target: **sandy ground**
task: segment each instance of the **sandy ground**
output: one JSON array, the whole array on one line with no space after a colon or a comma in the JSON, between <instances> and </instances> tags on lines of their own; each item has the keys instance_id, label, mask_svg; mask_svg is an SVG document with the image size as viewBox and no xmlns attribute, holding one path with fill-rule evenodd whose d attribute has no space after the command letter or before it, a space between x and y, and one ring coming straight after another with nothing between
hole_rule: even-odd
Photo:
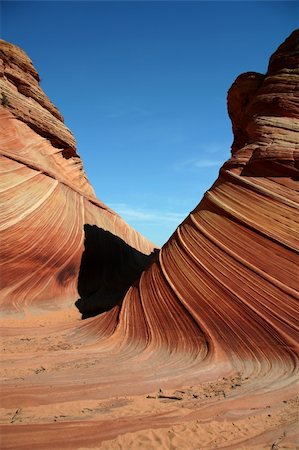
<instances>
[{"instance_id":1,"label":"sandy ground","mask_svg":"<svg viewBox=\"0 0 299 450\"><path fill-rule=\"evenodd\" d=\"M1 423L10 425L12 434L16 426L28 424L41 424L58 423L66 426L70 423L81 425L82 421L97 427L105 426L105 422L124 420L130 423L129 428L139 428L138 419L144 419L139 431L125 432L114 439L104 441L100 444L93 443L86 447L69 447L82 450L93 449L195 449L233 448L238 449L299 449L298 426L299 396L277 401L273 398L267 405L247 408L242 399L243 408L235 398L237 390L247 381L240 378L232 378L213 383L191 386L177 390L163 390L143 396L112 397L103 401L81 401L13 409L1 408ZM159 418L161 423L166 417L166 426L158 426ZM1 448L14 448L11 444L7 446L4 440ZM19 448L16 442L15 448Z\"/></svg>"},{"instance_id":2,"label":"sandy ground","mask_svg":"<svg viewBox=\"0 0 299 450\"><path fill-rule=\"evenodd\" d=\"M17 389L24 385L24 392L30 393L34 384L42 386L44 399L32 392L32 399L19 400L11 394L7 396L4 390L3 403L0 410L1 422L1 449L16 449L29 448L23 442L25 436L30 443L30 448L66 448L83 450L94 449L112 450L117 449L214 449L219 448L242 449L299 449L298 423L299 403L298 386L292 383L283 389L272 392L258 392L258 383L240 374L172 389L168 387L169 383L161 383L156 390L139 395L114 395L114 390L110 387L94 400L89 395L71 400L62 394L60 402L47 397L47 385L51 380L59 385L59 370L55 371L52 367L48 376L49 366L36 363L35 354L58 354L68 361L71 353L80 349L80 344L71 344L65 337L73 325L78 323L74 316L62 332L61 327L59 332L52 328L52 334L41 320L37 319L34 327L28 328L26 334L18 334L17 320L11 327L5 329L6 337L2 334L3 352L5 363L2 372L3 388L9 383ZM81 430L78 436L73 435L62 445L64 435L69 430ZM21 364L21 357L27 354L28 358Z\"/></svg>"}]
</instances>

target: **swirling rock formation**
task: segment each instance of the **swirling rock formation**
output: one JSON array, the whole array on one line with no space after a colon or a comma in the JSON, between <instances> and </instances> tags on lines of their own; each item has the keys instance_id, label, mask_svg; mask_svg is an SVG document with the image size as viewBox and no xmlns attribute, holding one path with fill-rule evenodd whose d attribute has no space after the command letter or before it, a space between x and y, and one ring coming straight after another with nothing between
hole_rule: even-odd
<instances>
[{"instance_id":1,"label":"swirling rock formation","mask_svg":"<svg viewBox=\"0 0 299 450\"><path fill-rule=\"evenodd\" d=\"M0 115L1 137L1 192L4 203L1 218L1 305L6 310L28 311L28 305L34 305L39 308L47 303L50 308L65 308L73 305L79 294L86 299L79 304L83 314L87 306L89 313L101 307L105 309L112 288L115 303L123 296L123 292L140 273L145 266L148 254L152 251L153 245L131 228L115 213L95 198L94 192L88 181L76 150L74 137L64 124L62 116L39 87L39 77L27 55L20 49L1 40L0 47L1 66L0 79L0 93L2 100ZM98 290L102 269L105 262L106 291L98 294L96 304L92 307L86 300ZM108 245L111 249L109 258L110 264L108 270L108 256L104 249ZM95 256L89 249L91 245L95 246ZM85 237L85 252L81 263Z\"/></svg>"},{"instance_id":2,"label":"swirling rock formation","mask_svg":"<svg viewBox=\"0 0 299 450\"><path fill-rule=\"evenodd\" d=\"M8 354L4 361L3 406L5 423L2 427L4 448L97 448L104 441L102 448L279 448L280 442L288 448L297 448L297 400L299 318L298 309L298 170L299 148L298 131L299 31L295 31L278 49L271 58L266 76L252 72L239 76L228 92L228 110L233 124L234 138L231 157L220 170L219 177L199 204L176 230L137 281L131 281L145 263L144 256L152 251L151 246L92 196L80 165L70 158L70 171L60 149L53 150L57 144L56 135L46 131L52 143L34 134L35 126L19 112L18 95L11 99L9 90L4 91L11 106L2 109L3 191L8 207L2 224L11 243L4 252L3 261L7 282L3 304L7 311L25 307L32 302L40 308L60 305L66 297L73 298L83 249L83 224L87 225L97 244L85 243L86 261L97 253L105 255L100 266L100 282L89 288L97 273L92 263L81 264L82 288L87 302L104 298L104 309L112 308L100 315L81 322L68 320L63 323L40 328L45 322L10 319L4 342ZM122 273L121 283L113 269L114 258L127 261L134 270ZM113 299L109 276L123 298ZM35 70L21 59L18 71ZM50 226L47 212L56 209ZM16 60L16 51L13 46L11 64ZM60 143L71 144L60 136ZM130 246L123 250L123 240ZM146 398L145 393L158 391ZM65 236L62 246L59 234ZM127 290L125 280L132 285Z\"/></svg>"}]
</instances>

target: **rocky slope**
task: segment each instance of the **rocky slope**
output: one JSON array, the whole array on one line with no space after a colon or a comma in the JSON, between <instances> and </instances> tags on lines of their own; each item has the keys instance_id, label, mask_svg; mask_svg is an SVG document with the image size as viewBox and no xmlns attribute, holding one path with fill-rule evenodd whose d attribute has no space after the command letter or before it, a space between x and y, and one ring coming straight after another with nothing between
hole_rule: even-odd
<instances>
[{"instance_id":1,"label":"rocky slope","mask_svg":"<svg viewBox=\"0 0 299 450\"><path fill-rule=\"evenodd\" d=\"M88 320L38 327L46 324L31 318L28 323L13 317L5 329L5 357L3 361L3 448L63 448L96 448L151 448L234 448L238 449L297 448L298 400L297 396L299 324L298 301L298 196L299 108L298 93L299 71L299 31L295 31L271 57L266 75L252 72L239 76L228 93L228 110L233 124L234 138L231 157L220 170L219 177L198 205L178 228L140 277L126 292L122 301L103 314ZM32 264L18 243L8 271L11 286L19 272L13 272L13 261L27 273ZM27 218L15 196L8 216L14 226L17 217ZM10 157L6 171L17 173L19 161ZM28 282L26 302L36 295L34 286ZM43 297L49 285L53 294L52 279L46 272ZM96 209L106 218L113 214L97 204ZM48 184L44 191L50 192L54 178L45 173ZM15 122L10 112L4 108L3 120ZM107 244L105 258L108 262L111 246ZM26 133L18 132L22 143L28 131L26 127ZM16 295L13 306L21 303ZM43 223L44 214L35 223ZM64 234L72 234L69 225ZM36 188L37 195L47 195ZM55 255L65 251L57 248ZM31 208L40 200L34 199ZM45 235L39 244L44 245ZM117 245L114 253L119 254Z\"/></svg>"},{"instance_id":2,"label":"rocky slope","mask_svg":"<svg viewBox=\"0 0 299 450\"><path fill-rule=\"evenodd\" d=\"M75 312L74 303L80 295L84 297L79 304L82 313L91 314L113 302L120 300L125 290L147 264L148 256L153 249L153 245L131 228L115 213L97 199L83 169L82 162L76 151L75 139L64 123L61 115L39 86L39 77L30 60L22 50L4 41L0 41L0 95L2 104L0 108L1 192L4 205L1 212L0 225L2 247L0 251L1 277L1 306L6 311L16 310L28 314L30 305L40 308L47 305L50 309L71 307ZM102 277L107 279L105 288L91 301L85 301L102 286ZM105 273L103 273L103 262L105 262ZM109 245L111 252L105 251ZM96 252L90 251L93 246Z\"/></svg>"}]
</instances>

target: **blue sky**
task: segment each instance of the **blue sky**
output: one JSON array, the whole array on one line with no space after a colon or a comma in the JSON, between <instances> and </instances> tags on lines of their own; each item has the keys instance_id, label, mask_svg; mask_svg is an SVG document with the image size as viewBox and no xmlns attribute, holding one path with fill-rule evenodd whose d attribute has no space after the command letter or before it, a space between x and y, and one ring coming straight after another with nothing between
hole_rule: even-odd
<instances>
[{"instance_id":1,"label":"blue sky","mask_svg":"<svg viewBox=\"0 0 299 450\"><path fill-rule=\"evenodd\" d=\"M1 1L1 37L22 47L31 58L42 79L41 86L63 114L67 125L75 135L78 150L89 178L99 198L115 210L128 222L156 244L162 245L188 213L194 208L217 177L220 166L229 157L232 140L231 125L227 115L226 100L227 91L234 80L241 73L247 71L266 72L269 57L283 40L298 26L298 2L278 1L227 2L223 1L165 2L43 1Z\"/></svg>"}]
</instances>

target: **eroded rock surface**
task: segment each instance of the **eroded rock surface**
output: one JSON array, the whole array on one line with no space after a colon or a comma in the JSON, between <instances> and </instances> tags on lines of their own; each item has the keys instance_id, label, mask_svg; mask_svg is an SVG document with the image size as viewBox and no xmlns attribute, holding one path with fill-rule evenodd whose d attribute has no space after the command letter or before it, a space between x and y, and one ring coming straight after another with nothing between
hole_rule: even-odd
<instances>
[{"instance_id":1,"label":"eroded rock surface","mask_svg":"<svg viewBox=\"0 0 299 450\"><path fill-rule=\"evenodd\" d=\"M228 106L235 136L231 157L220 170L219 177L198 205L178 228L140 277L125 293L123 301L99 316L83 321L63 320L64 316L51 312L61 323L47 325L31 317L27 320L12 317L6 326L4 343L6 356L3 360L3 432L4 448L62 448L99 448L103 442L103 448L241 448L297 448L298 402L297 396L299 327L298 298L298 189L298 132L299 32L295 31L278 49L271 58L266 76L252 72L239 76L229 91ZM24 305L22 277L18 278L21 269L28 277L37 255L24 245L34 238L17 241L22 229L33 231L25 222L36 209L36 225L47 227L50 202L44 210L35 206L54 193L58 224L51 236L52 247L42 264L47 265L50 258L63 258L65 245L54 247L62 228L65 237L72 236L73 225L82 230L84 223L95 224L124 240L144 255L151 253L152 247L98 201L49 173L37 172L8 155L8 140L18 139L31 155L36 139L48 149L53 148L24 124L13 119L12 111L2 108L3 123L17 128L10 139L3 131L5 173L14 173L14 186L8 178L7 202L11 202L6 217L18 245L7 269L8 289L20 282L13 306ZM45 278L42 298L50 288L53 299L60 296L58 287L54 288L51 269L40 273ZM70 253L79 261L83 246L83 233L71 240L73 246ZM27 281L26 304L39 295L32 283ZM36 192L36 197L28 196L27 204L17 198L27 192L26 183ZM41 248L50 248L46 232L39 240ZM71 211L80 211L82 201L85 217L77 213L75 222ZM123 254L129 261L132 254L129 250ZM5 265L11 249L2 257ZM118 255L118 243L114 243L114 252ZM79 265L72 266L75 274Z\"/></svg>"},{"instance_id":2,"label":"eroded rock surface","mask_svg":"<svg viewBox=\"0 0 299 450\"><path fill-rule=\"evenodd\" d=\"M106 310L111 296L114 304L122 298L123 292L139 275L148 262L148 257L154 246L122 220L118 215L97 199L83 169L82 162L76 151L74 136L65 125L61 115L39 86L39 77L30 60L22 50L4 41L0 41L0 96L2 103L0 111L1 191L3 203L0 220L1 240L1 306L4 311L16 311L27 314L33 307L43 310L46 306L52 310L69 308L75 311L74 302L83 295L80 311L91 315L102 308ZM106 289L97 295L103 270L106 263L105 279ZM110 245L110 268L107 272L108 253L104 251ZM92 246L99 247L98 240L100 244L99 252L86 252ZM93 301L88 301L87 296L93 295ZM89 284L89 289L84 289L85 284ZM80 266L84 257L84 267Z\"/></svg>"}]
</instances>

